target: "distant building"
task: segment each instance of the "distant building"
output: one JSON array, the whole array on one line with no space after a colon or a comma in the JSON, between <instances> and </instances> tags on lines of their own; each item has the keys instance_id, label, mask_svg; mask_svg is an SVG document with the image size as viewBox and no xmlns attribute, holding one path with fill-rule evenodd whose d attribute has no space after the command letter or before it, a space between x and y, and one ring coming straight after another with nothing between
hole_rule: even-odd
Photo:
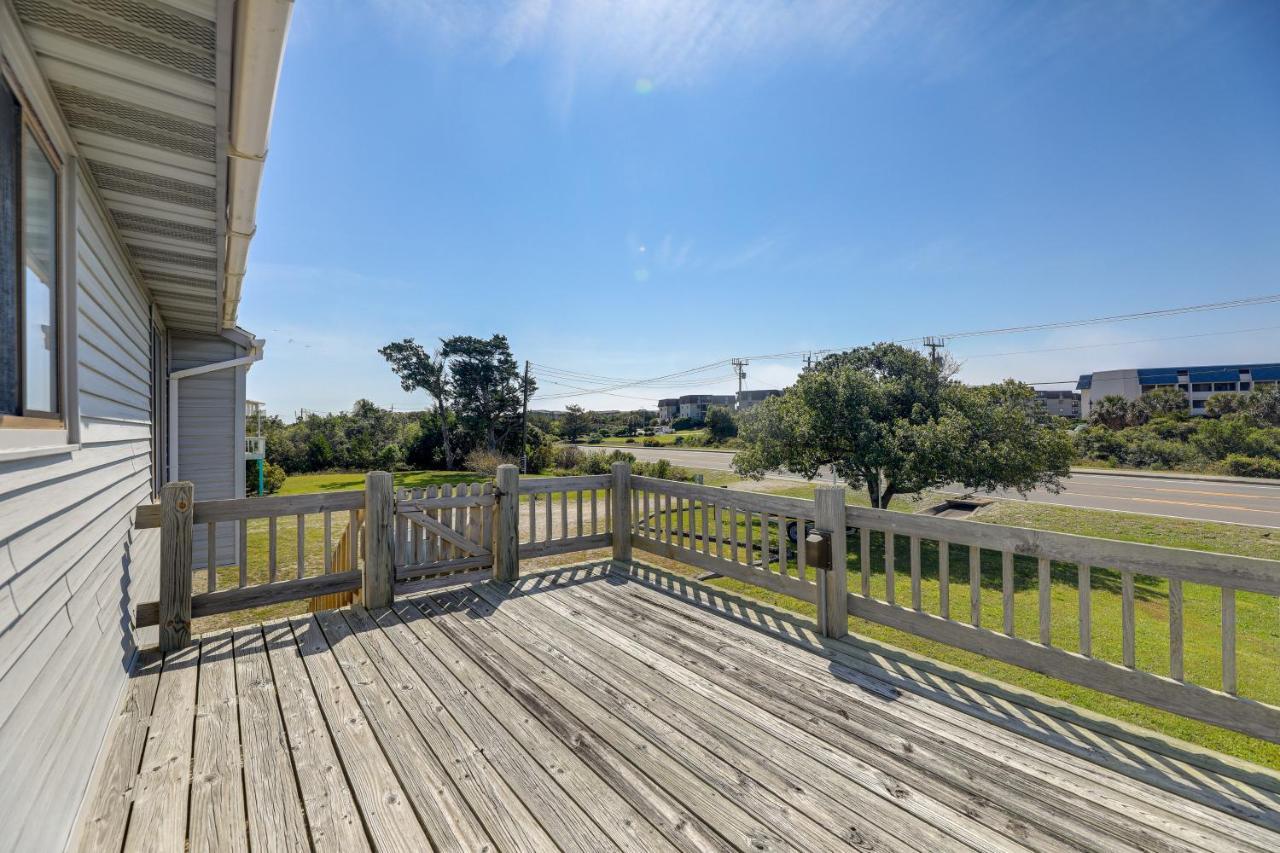
<instances>
[{"instance_id":1,"label":"distant building","mask_svg":"<svg viewBox=\"0 0 1280 853\"><path fill-rule=\"evenodd\" d=\"M733 407L736 401L734 395L695 394L679 397L679 405L678 418L699 422L705 421L707 410L713 406Z\"/></svg>"},{"instance_id":2,"label":"distant building","mask_svg":"<svg viewBox=\"0 0 1280 853\"><path fill-rule=\"evenodd\" d=\"M749 409L753 407L769 397L780 396L782 391L774 389L756 390L742 391L737 394L737 409L741 411Z\"/></svg>"},{"instance_id":3,"label":"distant building","mask_svg":"<svg viewBox=\"0 0 1280 853\"><path fill-rule=\"evenodd\" d=\"M1130 400L1138 400L1144 394L1163 387L1171 387L1182 391L1187 398L1189 414L1203 414L1206 400L1217 393L1247 393L1257 387L1280 383L1280 363L1263 364L1111 370L1082 375L1077 384L1081 400L1081 417L1088 418L1093 403L1107 396L1120 396Z\"/></svg>"},{"instance_id":4,"label":"distant building","mask_svg":"<svg viewBox=\"0 0 1280 853\"><path fill-rule=\"evenodd\" d=\"M679 417L680 401L678 398L666 398L658 401L658 418L661 423L669 423Z\"/></svg>"},{"instance_id":5,"label":"distant building","mask_svg":"<svg viewBox=\"0 0 1280 853\"><path fill-rule=\"evenodd\" d=\"M1069 390L1035 390L1037 401L1043 404L1048 413L1052 415L1076 419L1081 418L1081 393Z\"/></svg>"}]
</instances>

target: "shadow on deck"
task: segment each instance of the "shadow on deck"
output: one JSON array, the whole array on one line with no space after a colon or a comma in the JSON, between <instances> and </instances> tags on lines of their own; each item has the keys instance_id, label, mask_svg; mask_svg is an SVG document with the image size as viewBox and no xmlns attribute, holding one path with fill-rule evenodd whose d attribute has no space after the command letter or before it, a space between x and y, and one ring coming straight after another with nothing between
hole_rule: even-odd
<instances>
[{"instance_id":1,"label":"shadow on deck","mask_svg":"<svg viewBox=\"0 0 1280 853\"><path fill-rule=\"evenodd\" d=\"M797 617L635 562L627 568L606 561L552 571L507 586L491 583L400 599L388 610L344 609L211 635L165 660L146 657L133 678L85 807L79 838L82 849L271 849L488 850L830 849L1280 850L1280 776L855 639L823 640Z\"/></svg>"}]
</instances>

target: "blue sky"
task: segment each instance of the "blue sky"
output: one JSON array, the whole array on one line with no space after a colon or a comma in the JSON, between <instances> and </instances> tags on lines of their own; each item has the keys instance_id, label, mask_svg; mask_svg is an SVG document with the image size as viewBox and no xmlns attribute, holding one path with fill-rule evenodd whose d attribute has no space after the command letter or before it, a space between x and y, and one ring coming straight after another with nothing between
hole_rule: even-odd
<instances>
[{"instance_id":1,"label":"blue sky","mask_svg":"<svg viewBox=\"0 0 1280 853\"><path fill-rule=\"evenodd\" d=\"M1280 291L1280 4L1273 2L1104 3L654 2L469 2L311 0L297 5L284 64L240 323L268 340L265 360L250 372L249 394L276 412L343 409L360 396L405 409L425 402L402 392L375 349L387 340L505 332L518 359L604 376L643 379L726 358L1187 305ZM1167 319L955 341L967 380L1055 381L1114 367L1280 360L1280 304ZM663 396L733 387L728 368L714 368L697 385L645 386L577 397L591 408L628 408ZM791 380L799 361L753 361L746 386L775 388ZM537 408L562 408L571 389L544 382Z\"/></svg>"}]
</instances>

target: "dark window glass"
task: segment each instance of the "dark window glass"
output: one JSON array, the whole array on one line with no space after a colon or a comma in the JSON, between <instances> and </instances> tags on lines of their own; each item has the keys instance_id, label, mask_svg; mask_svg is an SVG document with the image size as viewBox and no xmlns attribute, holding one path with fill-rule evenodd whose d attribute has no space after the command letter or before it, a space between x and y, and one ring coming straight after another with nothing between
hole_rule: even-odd
<instances>
[{"instance_id":1,"label":"dark window glass","mask_svg":"<svg viewBox=\"0 0 1280 853\"><path fill-rule=\"evenodd\" d=\"M23 135L22 166L23 204L22 208L24 265L23 286L23 381L24 413L56 413L58 408L57 365L57 236L56 231L57 181L54 168L28 129Z\"/></svg>"},{"instance_id":2,"label":"dark window glass","mask_svg":"<svg viewBox=\"0 0 1280 853\"><path fill-rule=\"evenodd\" d=\"M1213 384L1213 389L1215 392L1232 391L1236 390L1236 383L1232 382L1218 382Z\"/></svg>"},{"instance_id":3,"label":"dark window glass","mask_svg":"<svg viewBox=\"0 0 1280 853\"><path fill-rule=\"evenodd\" d=\"M1205 406L1205 400L1192 400L1192 409L1203 409Z\"/></svg>"},{"instance_id":4,"label":"dark window glass","mask_svg":"<svg viewBox=\"0 0 1280 853\"><path fill-rule=\"evenodd\" d=\"M1194 383L1192 386L1192 392L1208 392L1213 390L1212 383Z\"/></svg>"},{"instance_id":5,"label":"dark window glass","mask_svg":"<svg viewBox=\"0 0 1280 853\"><path fill-rule=\"evenodd\" d=\"M18 225L21 116L17 100L0 77L0 414L19 414L21 409L19 372L18 293L19 271L17 260L19 256Z\"/></svg>"},{"instance_id":6,"label":"dark window glass","mask_svg":"<svg viewBox=\"0 0 1280 853\"><path fill-rule=\"evenodd\" d=\"M1252 386L1250 382L1242 381L1239 385L1239 390L1243 392L1244 391L1250 391Z\"/></svg>"}]
</instances>

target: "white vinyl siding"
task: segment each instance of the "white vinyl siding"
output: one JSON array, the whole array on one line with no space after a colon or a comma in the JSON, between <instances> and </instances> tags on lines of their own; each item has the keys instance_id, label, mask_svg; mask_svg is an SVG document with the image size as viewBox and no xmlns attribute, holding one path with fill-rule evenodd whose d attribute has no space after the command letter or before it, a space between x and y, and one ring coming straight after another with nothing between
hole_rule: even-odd
<instances>
[{"instance_id":1,"label":"white vinyl siding","mask_svg":"<svg viewBox=\"0 0 1280 853\"><path fill-rule=\"evenodd\" d=\"M81 184L76 220L77 362L81 448L50 456L0 463L0 849L51 850L64 846L134 655L136 640L131 625L133 605L157 595L158 536L131 530L133 509L151 497L150 308L117 247L87 185Z\"/></svg>"}]
</instances>

